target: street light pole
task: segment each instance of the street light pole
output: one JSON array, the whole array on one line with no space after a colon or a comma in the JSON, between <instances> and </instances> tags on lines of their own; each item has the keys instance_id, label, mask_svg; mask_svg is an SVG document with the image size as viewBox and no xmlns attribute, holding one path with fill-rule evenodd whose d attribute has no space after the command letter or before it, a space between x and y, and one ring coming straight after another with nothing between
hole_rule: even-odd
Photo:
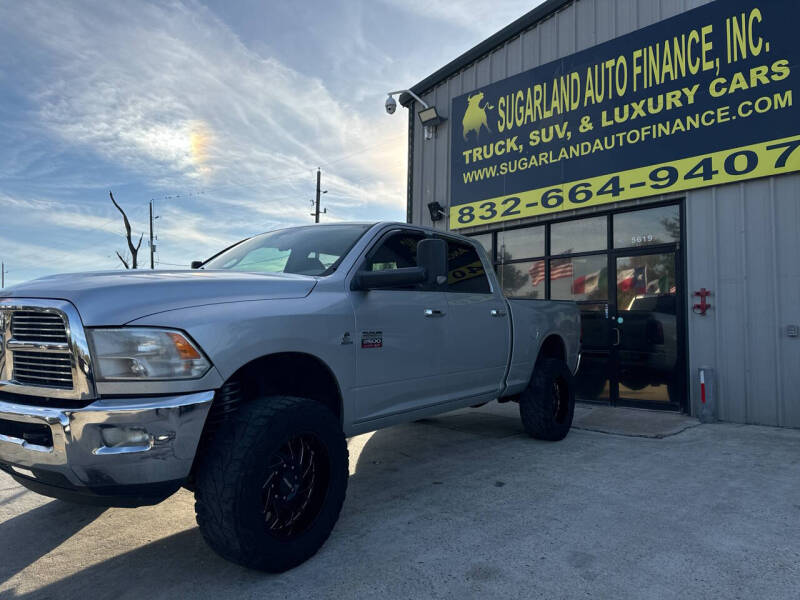
<instances>
[{"instance_id":1,"label":"street light pole","mask_svg":"<svg viewBox=\"0 0 800 600\"><path fill-rule=\"evenodd\" d=\"M7 272L4 265L4 262L0 262L0 289L4 288L5 275Z\"/></svg>"}]
</instances>

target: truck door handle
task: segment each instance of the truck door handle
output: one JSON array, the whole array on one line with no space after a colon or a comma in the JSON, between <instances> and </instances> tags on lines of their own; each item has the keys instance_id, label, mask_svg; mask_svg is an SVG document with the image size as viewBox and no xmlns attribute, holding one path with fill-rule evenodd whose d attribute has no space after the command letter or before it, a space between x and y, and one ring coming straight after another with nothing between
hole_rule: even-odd
<instances>
[{"instance_id":1,"label":"truck door handle","mask_svg":"<svg viewBox=\"0 0 800 600\"><path fill-rule=\"evenodd\" d=\"M614 342L613 346L619 346L621 342L621 334L620 329L615 327L613 329L615 333L616 337L615 344Z\"/></svg>"},{"instance_id":2,"label":"truck door handle","mask_svg":"<svg viewBox=\"0 0 800 600\"><path fill-rule=\"evenodd\" d=\"M493 317L503 317L507 315L506 311L498 309L491 309L489 314Z\"/></svg>"},{"instance_id":3,"label":"truck door handle","mask_svg":"<svg viewBox=\"0 0 800 600\"><path fill-rule=\"evenodd\" d=\"M441 317L445 315L444 311L437 309L425 309L424 312L425 317Z\"/></svg>"}]
</instances>

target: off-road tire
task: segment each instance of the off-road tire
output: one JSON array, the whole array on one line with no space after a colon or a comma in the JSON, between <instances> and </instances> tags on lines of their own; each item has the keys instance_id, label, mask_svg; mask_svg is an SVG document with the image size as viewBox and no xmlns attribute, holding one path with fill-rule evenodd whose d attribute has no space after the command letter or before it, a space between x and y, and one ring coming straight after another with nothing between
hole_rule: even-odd
<instances>
[{"instance_id":1,"label":"off-road tire","mask_svg":"<svg viewBox=\"0 0 800 600\"><path fill-rule=\"evenodd\" d=\"M337 418L328 408L317 402L301 398L279 396L257 399L245 404L215 432L213 439L198 460L196 472L195 506L197 522L204 538L211 548L226 559L247 567L269 572L283 572L300 564L314 555L328 538L338 518L345 496L348 477L348 451L345 438ZM311 440L317 450L311 453L313 462L319 456L319 471L327 473L324 492L318 496L317 508L302 530L279 537L270 528L268 508L264 496L265 483L275 471L269 464L273 457L282 455L290 440Z\"/></svg>"},{"instance_id":2,"label":"off-road tire","mask_svg":"<svg viewBox=\"0 0 800 600\"><path fill-rule=\"evenodd\" d=\"M533 438L550 441L559 441L565 438L571 427L574 413L575 391L573 376L565 362L557 359L544 358L537 361L531 380L519 399L520 416L526 432Z\"/></svg>"}]
</instances>

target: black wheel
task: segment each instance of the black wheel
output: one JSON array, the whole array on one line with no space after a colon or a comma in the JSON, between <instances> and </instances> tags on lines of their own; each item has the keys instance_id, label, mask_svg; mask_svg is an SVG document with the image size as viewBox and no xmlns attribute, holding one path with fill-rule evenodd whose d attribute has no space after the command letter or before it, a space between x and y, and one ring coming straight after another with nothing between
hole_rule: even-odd
<instances>
[{"instance_id":1,"label":"black wheel","mask_svg":"<svg viewBox=\"0 0 800 600\"><path fill-rule=\"evenodd\" d=\"M270 572L287 571L313 556L329 536L338 518L345 496L348 474L348 450L342 430L334 414L324 406L312 400L287 397L270 397L247 403L215 433L214 438L199 460L196 472L196 512L198 525L207 543L221 556L244 566Z\"/></svg>"},{"instance_id":2,"label":"black wheel","mask_svg":"<svg viewBox=\"0 0 800 600\"><path fill-rule=\"evenodd\" d=\"M575 396L573 377L568 367L563 361L555 359L540 359L536 364L530 383L520 396L519 401L521 420L528 434L537 439L552 441L558 441L564 439L569 431L573 420Z\"/></svg>"}]
</instances>

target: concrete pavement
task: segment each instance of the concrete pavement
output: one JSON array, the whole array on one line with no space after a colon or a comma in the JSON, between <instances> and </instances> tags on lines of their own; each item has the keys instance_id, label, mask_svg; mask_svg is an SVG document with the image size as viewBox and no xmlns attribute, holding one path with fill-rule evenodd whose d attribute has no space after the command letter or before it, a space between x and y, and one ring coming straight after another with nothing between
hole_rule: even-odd
<instances>
[{"instance_id":1,"label":"concrete pavement","mask_svg":"<svg viewBox=\"0 0 800 600\"><path fill-rule=\"evenodd\" d=\"M233 566L207 550L194 523L192 495L183 490L159 506L136 509L102 509L71 505L26 492L5 475L0 475L0 598L133 598L468 598L797 598L800 594L800 431L722 424L695 426L663 439L621 436L575 428L563 443L540 443L524 436L514 406L496 404L356 437L350 441L352 475L342 518L326 546L311 561L284 575L270 576Z\"/></svg>"}]
</instances>

